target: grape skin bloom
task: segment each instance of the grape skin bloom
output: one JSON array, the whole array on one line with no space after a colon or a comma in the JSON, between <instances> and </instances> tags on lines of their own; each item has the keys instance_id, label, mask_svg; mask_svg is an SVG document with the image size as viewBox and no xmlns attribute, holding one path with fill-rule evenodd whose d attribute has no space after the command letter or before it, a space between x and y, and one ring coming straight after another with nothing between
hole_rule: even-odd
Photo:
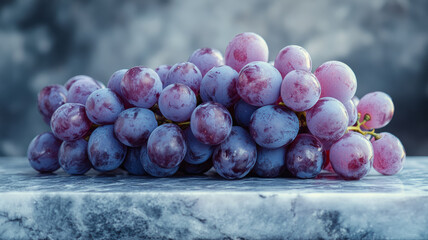
<instances>
[{"instance_id":1,"label":"grape skin bloom","mask_svg":"<svg viewBox=\"0 0 428 240\"><path fill-rule=\"evenodd\" d=\"M340 139L332 145L330 151L329 156L330 162L334 170L338 175L347 180L357 180L362 178L367 175L371 168L372 167L374 154L372 144L364 136L359 133L353 132L352 131L347 133Z\"/></svg>"},{"instance_id":2,"label":"grape skin bloom","mask_svg":"<svg viewBox=\"0 0 428 240\"><path fill-rule=\"evenodd\" d=\"M249 127L251 135L257 144L263 147L268 148L278 148L286 145L290 143L294 140L298 133L299 129L299 121L295 113L283 106L273 105L268 105L270 106L265 106L258 109L254 112L251 118Z\"/></svg>"}]
</instances>

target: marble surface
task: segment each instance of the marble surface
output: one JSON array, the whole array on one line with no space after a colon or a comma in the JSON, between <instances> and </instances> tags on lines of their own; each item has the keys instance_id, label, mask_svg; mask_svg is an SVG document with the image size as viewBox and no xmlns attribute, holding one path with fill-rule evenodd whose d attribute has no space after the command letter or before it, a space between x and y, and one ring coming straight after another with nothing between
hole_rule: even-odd
<instances>
[{"instance_id":1,"label":"marble surface","mask_svg":"<svg viewBox=\"0 0 428 240\"><path fill-rule=\"evenodd\" d=\"M305 180L286 178L268 179L250 178L234 181L224 180L213 172L200 176L178 176L171 178L157 178L130 176L119 170L104 175L92 170L84 176L68 176L60 169L54 174L39 174L32 169L25 158L0 158L0 239L275 239L306 238L327 239L337 238L364 239L428 239L428 157L408 157L404 170L396 176L383 176L373 171L361 181L344 181L329 173L323 173L316 179Z\"/></svg>"}]
</instances>

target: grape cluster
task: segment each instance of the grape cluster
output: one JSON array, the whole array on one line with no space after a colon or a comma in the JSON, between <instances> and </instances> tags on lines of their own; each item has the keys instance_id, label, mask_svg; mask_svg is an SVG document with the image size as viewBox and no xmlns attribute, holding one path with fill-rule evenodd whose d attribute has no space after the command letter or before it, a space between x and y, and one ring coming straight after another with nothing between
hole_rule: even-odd
<instances>
[{"instance_id":1,"label":"grape cluster","mask_svg":"<svg viewBox=\"0 0 428 240\"><path fill-rule=\"evenodd\" d=\"M338 174L342 179L352 180L364 178L372 167L380 173L386 175L397 174L403 167L406 154L403 146L398 138L387 132L375 133L375 129L383 128L393 118L394 106L390 97L382 92L371 92L359 99L355 96L357 85L356 76L349 66L342 62L332 61L325 62L312 73L312 62L309 53L301 46L291 45L280 50L273 63L268 63L268 46L262 37L254 33L243 33L235 36L227 46L224 59L220 51L209 48L202 48L195 51L186 62L160 66L154 70L141 66L118 70L111 76L106 87L89 76L79 75L68 80L65 85L51 85L42 89L38 96L38 106L43 119L50 125L52 132L42 133L34 138L28 147L28 158L32 167L41 173L52 172L61 168L69 174L83 174L92 168L101 172L110 171L121 167L131 174L159 177L173 176L178 170L190 174L201 174L212 168L221 176L227 179L240 179L250 173L262 177L277 177L287 173L299 178L315 178L323 169Z\"/></svg>"}]
</instances>

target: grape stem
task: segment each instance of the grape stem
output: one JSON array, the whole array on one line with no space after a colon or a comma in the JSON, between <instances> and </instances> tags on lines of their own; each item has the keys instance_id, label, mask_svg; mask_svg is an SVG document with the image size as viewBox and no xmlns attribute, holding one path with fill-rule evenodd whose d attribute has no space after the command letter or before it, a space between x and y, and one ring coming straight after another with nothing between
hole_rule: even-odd
<instances>
[{"instance_id":1,"label":"grape stem","mask_svg":"<svg viewBox=\"0 0 428 240\"><path fill-rule=\"evenodd\" d=\"M359 112L358 114L358 120L356 124L356 126L349 126L347 129L347 131L354 131L359 133L363 135L371 135L375 137L375 141L376 140L380 139L380 135L376 133L375 134L375 129L373 129L370 131L364 131L361 129L361 125L362 126L366 128L365 123L371 119L370 115L365 113L363 121L360 122L359 119L361 118L361 114Z\"/></svg>"}]
</instances>

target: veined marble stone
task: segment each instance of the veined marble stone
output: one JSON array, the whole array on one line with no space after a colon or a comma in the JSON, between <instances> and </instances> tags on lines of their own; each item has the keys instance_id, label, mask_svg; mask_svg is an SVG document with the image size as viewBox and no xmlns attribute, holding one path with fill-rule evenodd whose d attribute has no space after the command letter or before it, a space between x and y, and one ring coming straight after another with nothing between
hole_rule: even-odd
<instances>
[{"instance_id":1,"label":"veined marble stone","mask_svg":"<svg viewBox=\"0 0 428 240\"><path fill-rule=\"evenodd\" d=\"M334 174L324 172L316 179L305 180L286 178L267 179L251 177L240 180L224 180L214 172L201 176L178 176L170 178L158 178L130 176L122 171L101 174L92 170L84 176L69 176L60 169L54 174L39 174L32 169L25 158L0 158L0 239L295 239L428 239L428 157L408 157L404 170L396 176L383 176L373 171L361 181L346 181L338 179Z\"/></svg>"}]
</instances>

